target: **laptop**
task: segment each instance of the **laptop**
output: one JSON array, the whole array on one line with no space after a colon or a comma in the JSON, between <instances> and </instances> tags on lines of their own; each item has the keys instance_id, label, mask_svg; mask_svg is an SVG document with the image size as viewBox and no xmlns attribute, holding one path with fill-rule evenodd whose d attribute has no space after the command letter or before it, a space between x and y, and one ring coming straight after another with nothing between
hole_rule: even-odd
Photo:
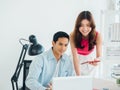
<instances>
[{"instance_id":1,"label":"laptop","mask_svg":"<svg viewBox=\"0 0 120 90\"><path fill-rule=\"evenodd\" d=\"M53 78L53 83L52 81L53 85L53 90L93 90L92 86L93 87L92 81L93 83L93 81L92 77L86 76L75 76L73 77L57 77Z\"/></svg>"}]
</instances>

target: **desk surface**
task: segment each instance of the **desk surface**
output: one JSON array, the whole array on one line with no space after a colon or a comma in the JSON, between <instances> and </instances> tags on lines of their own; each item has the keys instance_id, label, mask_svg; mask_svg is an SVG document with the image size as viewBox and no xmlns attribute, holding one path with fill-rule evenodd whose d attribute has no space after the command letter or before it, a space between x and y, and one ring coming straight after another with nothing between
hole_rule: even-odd
<instances>
[{"instance_id":1,"label":"desk surface","mask_svg":"<svg viewBox=\"0 0 120 90\"><path fill-rule=\"evenodd\" d=\"M120 90L120 86L116 86L118 85L114 82L109 80L99 79L94 78L93 81L93 86L95 89L96 90L103 90L103 88L106 88L106 90L108 89L109 90Z\"/></svg>"}]
</instances>

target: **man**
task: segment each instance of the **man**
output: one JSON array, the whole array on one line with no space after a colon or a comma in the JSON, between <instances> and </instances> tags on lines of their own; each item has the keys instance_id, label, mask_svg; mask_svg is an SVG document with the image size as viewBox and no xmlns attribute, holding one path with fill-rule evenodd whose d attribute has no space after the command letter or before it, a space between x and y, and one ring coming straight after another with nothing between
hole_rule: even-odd
<instances>
[{"instance_id":1,"label":"man","mask_svg":"<svg viewBox=\"0 0 120 90\"><path fill-rule=\"evenodd\" d=\"M62 31L58 31L60 32L55 33L53 37L52 46L53 44L52 48L49 48L51 49L37 56L33 62L31 63L28 76L26 80L26 86L31 90L52 90L52 82L51 84L53 77L65 77L74 75L74 72L72 63L69 57L65 54L63 53L66 51L69 41L69 35L66 33Z\"/></svg>"}]
</instances>

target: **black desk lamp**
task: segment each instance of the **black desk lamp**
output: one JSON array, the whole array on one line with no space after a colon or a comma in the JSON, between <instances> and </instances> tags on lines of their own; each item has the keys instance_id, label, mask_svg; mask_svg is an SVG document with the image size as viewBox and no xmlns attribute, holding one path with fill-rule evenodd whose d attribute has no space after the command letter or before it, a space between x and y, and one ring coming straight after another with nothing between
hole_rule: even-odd
<instances>
[{"instance_id":1,"label":"black desk lamp","mask_svg":"<svg viewBox=\"0 0 120 90\"><path fill-rule=\"evenodd\" d=\"M28 49L28 54L31 56L37 55L42 53L44 50L43 46L37 43L36 37L34 35L30 35L29 38L29 40L24 39L20 39L19 41L22 45L23 46L22 49L19 59L15 72L11 79L12 86L13 90L18 90L18 82L17 84L19 76L19 75L22 67L24 63L24 59L27 51ZM22 40L30 42L31 44L29 48L29 51L28 48L29 44L22 44L21 40L22 42ZM16 84L16 88L15 86Z\"/></svg>"}]
</instances>

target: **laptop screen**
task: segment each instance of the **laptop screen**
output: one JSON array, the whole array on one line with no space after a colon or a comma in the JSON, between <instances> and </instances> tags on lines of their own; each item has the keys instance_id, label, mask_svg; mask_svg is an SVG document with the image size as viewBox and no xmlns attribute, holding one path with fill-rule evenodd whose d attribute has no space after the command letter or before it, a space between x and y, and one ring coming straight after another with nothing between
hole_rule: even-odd
<instances>
[{"instance_id":1,"label":"laptop screen","mask_svg":"<svg viewBox=\"0 0 120 90\"><path fill-rule=\"evenodd\" d=\"M53 90L92 90L92 85L93 87L92 82L93 82L92 79L93 81L92 77L86 76L75 76L73 77L57 77L53 78Z\"/></svg>"}]
</instances>

